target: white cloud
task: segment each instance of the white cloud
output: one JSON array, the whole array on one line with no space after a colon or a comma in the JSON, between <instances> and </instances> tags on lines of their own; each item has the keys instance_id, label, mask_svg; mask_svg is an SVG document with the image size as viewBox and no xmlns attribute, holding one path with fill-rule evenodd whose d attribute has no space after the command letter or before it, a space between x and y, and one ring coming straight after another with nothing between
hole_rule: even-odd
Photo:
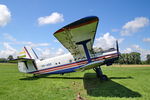
<instances>
[{"instance_id":1,"label":"white cloud","mask_svg":"<svg viewBox=\"0 0 150 100\"><path fill-rule=\"evenodd\" d=\"M6 42L4 42L3 45L5 49L13 51L17 51L12 47Z\"/></svg>"},{"instance_id":2,"label":"white cloud","mask_svg":"<svg viewBox=\"0 0 150 100\"><path fill-rule=\"evenodd\" d=\"M116 46L115 45L117 39L111 35L109 34L111 33L106 33L101 37L97 38L95 41L94 47L100 47L105 50ZM119 41L120 43L125 39L120 39Z\"/></svg>"},{"instance_id":3,"label":"white cloud","mask_svg":"<svg viewBox=\"0 0 150 100\"><path fill-rule=\"evenodd\" d=\"M119 32L121 30L117 29L113 29L110 31L115 32Z\"/></svg>"},{"instance_id":4,"label":"white cloud","mask_svg":"<svg viewBox=\"0 0 150 100\"><path fill-rule=\"evenodd\" d=\"M65 52L62 48L58 48L57 51L55 48L55 50L48 48L43 49L39 48L36 48L37 52L38 53L40 58L45 58L43 59L48 58L49 58L62 55L66 53Z\"/></svg>"},{"instance_id":5,"label":"white cloud","mask_svg":"<svg viewBox=\"0 0 150 100\"><path fill-rule=\"evenodd\" d=\"M48 43L35 43L28 41L16 41L18 40L11 35L7 33L6 33L4 34L3 35L5 40L10 41L9 44L15 44L28 46L33 47L39 47L44 46L45 47L51 45Z\"/></svg>"},{"instance_id":6,"label":"white cloud","mask_svg":"<svg viewBox=\"0 0 150 100\"><path fill-rule=\"evenodd\" d=\"M44 58L49 58L65 54L65 50L62 48L58 48L57 50L52 48L40 48L41 46L45 46L48 44L37 44L39 45L35 44L34 43L34 47L37 47L34 49L38 52L36 52L40 58L46 59ZM6 58L10 55L14 55L12 56L16 58L19 52L19 51L14 48L9 44L11 43L6 42L2 42L4 43L1 43L3 47L3 50L0 50L0 58Z\"/></svg>"},{"instance_id":7,"label":"white cloud","mask_svg":"<svg viewBox=\"0 0 150 100\"><path fill-rule=\"evenodd\" d=\"M150 42L150 38L144 38L143 41L146 42Z\"/></svg>"},{"instance_id":8,"label":"white cloud","mask_svg":"<svg viewBox=\"0 0 150 100\"><path fill-rule=\"evenodd\" d=\"M142 60L146 60L147 53L148 54L150 54L150 50L147 50L142 48L138 45L133 45L129 48L127 48L121 52L124 53L128 53L135 52L139 52L141 54L141 58Z\"/></svg>"},{"instance_id":9,"label":"white cloud","mask_svg":"<svg viewBox=\"0 0 150 100\"><path fill-rule=\"evenodd\" d=\"M18 52L18 51L11 46L12 44L15 45L13 44L18 45L26 46L35 47L46 47L50 45L49 43L35 43L27 41L19 41L11 35L7 33L6 33L2 35L5 40L6 41L8 42L0 42L0 44L4 47L1 51L0 49L0 57L2 57L6 58L10 55L17 56Z\"/></svg>"},{"instance_id":10,"label":"white cloud","mask_svg":"<svg viewBox=\"0 0 150 100\"><path fill-rule=\"evenodd\" d=\"M11 17L11 13L7 7L6 5L0 4L0 27L4 26L10 21Z\"/></svg>"},{"instance_id":11,"label":"white cloud","mask_svg":"<svg viewBox=\"0 0 150 100\"><path fill-rule=\"evenodd\" d=\"M18 53L16 49L15 50L12 46L11 47L9 43L5 42L3 44L4 50L0 50L0 57L2 58L6 58L10 55L14 55L12 56L16 57Z\"/></svg>"},{"instance_id":12,"label":"white cloud","mask_svg":"<svg viewBox=\"0 0 150 100\"><path fill-rule=\"evenodd\" d=\"M123 50L123 53L130 53L134 51L130 48L125 48L127 49Z\"/></svg>"},{"instance_id":13,"label":"white cloud","mask_svg":"<svg viewBox=\"0 0 150 100\"><path fill-rule=\"evenodd\" d=\"M27 46L34 47L49 46L51 44L47 43L36 43L23 41L21 42L16 42L19 44L23 44Z\"/></svg>"},{"instance_id":14,"label":"white cloud","mask_svg":"<svg viewBox=\"0 0 150 100\"><path fill-rule=\"evenodd\" d=\"M14 37L7 33L3 34L3 35L6 40L15 41L17 40L14 38Z\"/></svg>"},{"instance_id":15,"label":"white cloud","mask_svg":"<svg viewBox=\"0 0 150 100\"><path fill-rule=\"evenodd\" d=\"M141 55L142 60L146 60L147 53L148 54L150 54L150 50L147 50L142 48L138 45L134 45L132 46L135 50L136 51L142 54Z\"/></svg>"},{"instance_id":16,"label":"white cloud","mask_svg":"<svg viewBox=\"0 0 150 100\"><path fill-rule=\"evenodd\" d=\"M60 48L57 49L57 50L53 48L42 48L43 46L46 47L50 45L47 43L35 43L37 44L30 42L20 42L21 45L26 44L26 46L27 46L33 47L34 50L35 47L35 51L36 50L38 55L39 55L40 58L45 58L43 59L48 58L49 58L65 54L65 53L64 49ZM7 58L9 55L13 55L14 57L18 57L17 56L19 52L19 51L12 47L10 44L14 44L11 42L2 42L4 43L0 43L2 44L4 48L1 50L0 51L0 58L5 57L3 58ZM17 42L18 45L20 43L18 42ZM17 43L16 42L14 43L15 44Z\"/></svg>"},{"instance_id":17,"label":"white cloud","mask_svg":"<svg viewBox=\"0 0 150 100\"><path fill-rule=\"evenodd\" d=\"M122 28L121 35L124 36L128 36L133 34L134 33L139 31L139 29L140 29L148 25L149 25L150 21L148 18L144 17L136 17L135 19L126 23Z\"/></svg>"},{"instance_id":18,"label":"white cloud","mask_svg":"<svg viewBox=\"0 0 150 100\"><path fill-rule=\"evenodd\" d=\"M64 21L63 14L61 14L57 12L53 12L51 15L43 17L38 18L38 24L40 25L51 24L55 24L61 22L63 22Z\"/></svg>"},{"instance_id":19,"label":"white cloud","mask_svg":"<svg viewBox=\"0 0 150 100\"><path fill-rule=\"evenodd\" d=\"M119 38L118 41L119 44L123 42L124 40L124 38Z\"/></svg>"},{"instance_id":20,"label":"white cloud","mask_svg":"<svg viewBox=\"0 0 150 100\"><path fill-rule=\"evenodd\" d=\"M56 53L56 55L61 55L65 54L65 51L61 48L60 47Z\"/></svg>"},{"instance_id":21,"label":"white cloud","mask_svg":"<svg viewBox=\"0 0 150 100\"><path fill-rule=\"evenodd\" d=\"M40 58L45 58L43 59L48 58L49 58L53 56L50 48L43 49L39 48L36 48L37 52L38 53Z\"/></svg>"},{"instance_id":22,"label":"white cloud","mask_svg":"<svg viewBox=\"0 0 150 100\"><path fill-rule=\"evenodd\" d=\"M140 46L135 44L136 45L133 45L131 46L137 50L140 50Z\"/></svg>"}]
</instances>

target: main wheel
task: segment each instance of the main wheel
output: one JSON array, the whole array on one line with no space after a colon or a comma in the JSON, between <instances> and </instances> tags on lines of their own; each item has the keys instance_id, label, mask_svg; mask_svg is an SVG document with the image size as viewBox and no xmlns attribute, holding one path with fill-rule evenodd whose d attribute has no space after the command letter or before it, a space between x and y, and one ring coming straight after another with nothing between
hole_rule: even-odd
<instances>
[{"instance_id":1,"label":"main wheel","mask_svg":"<svg viewBox=\"0 0 150 100\"><path fill-rule=\"evenodd\" d=\"M105 75L102 75L101 80L107 81L108 79L109 78Z\"/></svg>"}]
</instances>

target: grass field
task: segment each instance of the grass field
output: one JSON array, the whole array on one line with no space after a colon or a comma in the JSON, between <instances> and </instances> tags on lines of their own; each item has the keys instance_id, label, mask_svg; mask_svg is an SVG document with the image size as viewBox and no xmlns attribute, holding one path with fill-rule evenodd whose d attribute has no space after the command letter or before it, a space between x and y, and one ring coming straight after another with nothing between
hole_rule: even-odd
<instances>
[{"instance_id":1,"label":"grass field","mask_svg":"<svg viewBox=\"0 0 150 100\"><path fill-rule=\"evenodd\" d=\"M150 100L150 67L145 66L137 67L134 64L134 67L130 66L130 67L125 66L121 67L114 67L115 65L112 67L102 67L104 73L108 75L109 79L109 81L100 81L100 80L96 78L95 72L93 70L89 70L84 72L71 73L63 75L64 76L58 75L40 76L36 78L33 78L32 75L29 75L18 72L17 65L15 64L0 64L0 100L75 100L76 96L80 92L81 96L86 100Z\"/></svg>"}]
</instances>

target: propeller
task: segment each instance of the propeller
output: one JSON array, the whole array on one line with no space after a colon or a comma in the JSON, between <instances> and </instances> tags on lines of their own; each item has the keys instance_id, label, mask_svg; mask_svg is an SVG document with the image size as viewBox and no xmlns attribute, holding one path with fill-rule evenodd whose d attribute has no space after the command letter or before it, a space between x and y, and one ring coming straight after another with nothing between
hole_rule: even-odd
<instances>
[{"instance_id":1,"label":"propeller","mask_svg":"<svg viewBox=\"0 0 150 100\"><path fill-rule=\"evenodd\" d=\"M118 59L120 55L121 57L120 51L119 53L119 49L118 40L116 40L116 48L118 56Z\"/></svg>"},{"instance_id":2,"label":"propeller","mask_svg":"<svg viewBox=\"0 0 150 100\"><path fill-rule=\"evenodd\" d=\"M118 56L118 60L119 58L123 58L122 59L125 64L125 62L124 58L119 51L118 39L117 41L116 39L116 48Z\"/></svg>"}]
</instances>

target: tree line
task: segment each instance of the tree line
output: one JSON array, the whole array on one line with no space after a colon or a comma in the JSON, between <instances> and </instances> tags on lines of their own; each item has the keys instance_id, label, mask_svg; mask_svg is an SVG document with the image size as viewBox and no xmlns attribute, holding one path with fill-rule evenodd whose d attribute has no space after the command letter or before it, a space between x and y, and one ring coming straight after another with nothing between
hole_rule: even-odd
<instances>
[{"instance_id":1,"label":"tree line","mask_svg":"<svg viewBox=\"0 0 150 100\"><path fill-rule=\"evenodd\" d=\"M118 61L114 62L116 63L121 64L150 64L150 54L147 54L146 59L147 60L141 60L141 54L137 52L132 52L130 53L125 53L121 54L121 55L118 60Z\"/></svg>"},{"instance_id":2,"label":"tree line","mask_svg":"<svg viewBox=\"0 0 150 100\"><path fill-rule=\"evenodd\" d=\"M0 63L5 63L9 62L9 61L14 59L12 55L10 55L6 58L0 58Z\"/></svg>"}]
</instances>

